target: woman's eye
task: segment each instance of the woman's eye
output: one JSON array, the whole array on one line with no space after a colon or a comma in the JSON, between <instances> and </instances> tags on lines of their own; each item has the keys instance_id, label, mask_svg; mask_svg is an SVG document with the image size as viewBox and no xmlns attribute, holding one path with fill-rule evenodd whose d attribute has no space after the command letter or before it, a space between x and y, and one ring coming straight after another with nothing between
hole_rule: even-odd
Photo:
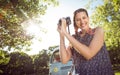
<instances>
[{"instance_id":1,"label":"woman's eye","mask_svg":"<svg viewBox=\"0 0 120 75\"><path fill-rule=\"evenodd\" d=\"M80 19L75 20L78 21L80 21Z\"/></svg>"},{"instance_id":2,"label":"woman's eye","mask_svg":"<svg viewBox=\"0 0 120 75\"><path fill-rule=\"evenodd\" d=\"M83 19L86 19L86 17L83 17Z\"/></svg>"}]
</instances>

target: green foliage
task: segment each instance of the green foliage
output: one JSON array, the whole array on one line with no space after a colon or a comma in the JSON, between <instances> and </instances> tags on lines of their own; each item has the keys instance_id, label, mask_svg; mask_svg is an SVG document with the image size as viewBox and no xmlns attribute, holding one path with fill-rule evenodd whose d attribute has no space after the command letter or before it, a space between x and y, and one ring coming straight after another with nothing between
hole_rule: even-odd
<instances>
[{"instance_id":1,"label":"green foliage","mask_svg":"<svg viewBox=\"0 0 120 75\"><path fill-rule=\"evenodd\" d=\"M58 2L55 0L0 0L0 41L1 39L0 45L0 49L9 51L14 50L30 50L31 40L34 37L30 35L27 35L23 28L23 26L21 24L22 22L31 18L33 18L39 15L44 15L46 10L47 10L48 6L53 5L58 5ZM1 58L0 61L0 65L3 61L4 63L6 62L5 58ZM5 56L4 53L0 53L1 56Z\"/></svg>"},{"instance_id":2,"label":"green foliage","mask_svg":"<svg viewBox=\"0 0 120 75\"><path fill-rule=\"evenodd\" d=\"M49 55L50 52L46 50L42 49L44 50L40 51L40 53L36 55L30 56L25 53L21 52L13 52L7 55L10 56L10 59L8 63L2 65L1 63L0 66L0 75L48 75L49 71L49 57L50 53Z\"/></svg>"},{"instance_id":3,"label":"green foliage","mask_svg":"<svg viewBox=\"0 0 120 75\"><path fill-rule=\"evenodd\" d=\"M109 51L110 57L113 67L114 70L116 71L120 71L120 61L119 63L120 59L120 0L104 0L104 4L100 6L96 7L96 8L92 16L92 24L95 26L102 26L104 28L105 32L105 40L107 47L107 48Z\"/></svg>"},{"instance_id":4,"label":"green foliage","mask_svg":"<svg viewBox=\"0 0 120 75\"><path fill-rule=\"evenodd\" d=\"M2 4L0 6L1 7L0 10L0 32L1 32L0 36L0 40L2 40L1 44L0 42L0 46L3 50L7 45L8 50L10 50L12 48L19 50L24 49L22 48L26 49L30 46L31 42L29 41L34 37L27 35L26 36L25 30L24 32L22 25L21 27L21 22L22 22L27 19L32 18L39 15L44 15L46 10L47 10L47 7L53 4L53 5L57 5L59 3L55 0L1 0L0 3L2 2ZM27 48L24 48L25 47Z\"/></svg>"},{"instance_id":5,"label":"green foliage","mask_svg":"<svg viewBox=\"0 0 120 75\"><path fill-rule=\"evenodd\" d=\"M0 37L1 43L0 44L0 48L4 49L6 46L7 50L15 49L20 50L24 47L22 46L26 46L26 48L30 45L30 41L29 41L32 37L25 34L25 31L24 33L23 29L19 23L17 17L13 15L12 17L12 14L14 13L8 12L6 12L10 14L7 14L6 19L5 17L2 21L1 19L0 26L0 33L1 31Z\"/></svg>"},{"instance_id":6,"label":"green foliage","mask_svg":"<svg viewBox=\"0 0 120 75\"><path fill-rule=\"evenodd\" d=\"M41 51L37 57L35 58L34 63L35 71L36 75L48 75L49 71L48 63L49 61L49 57L46 50L42 50L44 51Z\"/></svg>"},{"instance_id":7,"label":"green foliage","mask_svg":"<svg viewBox=\"0 0 120 75\"><path fill-rule=\"evenodd\" d=\"M110 57L113 69L115 72L120 72L120 61L119 63L120 59L120 50L118 49L114 50L109 50Z\"/></svg>"},{"instance_id":8,"label":"green foliage","mask_svg":"<svg viewBox=\"0 0 120 75\"><path fill-rule=\"evenodd\" d=\"M2 69L3 67L3 75L5 74L6 75L20 75L29 74L33 72L34 71L33 68L33 62L31 58L31 57L24 53L20 52L14 52L10 54L10 60L8 64L3 66Z\"/></svg>"},{"instance_id":9,"label":"green foliage","mask_svg":"<svg viewBox=\"0 0 120 75\"><path fill-rule=\"evenodd\" d=\"M18 8L23 10L29 17L37 16L38 14L43 15L44 15L46 10L47 10L48 6L52 5L52 4L56 6L57 4L58 6L58 1L54 0L17 0L13 1L15 0L10 0L12 3L14 7L14 8L18 9ZM16 2L15 3L15 1L16 1Z\"/></svg>"},{"instance_id":10,"label":"green foliage","mask_svg":"<svg viewBox=\"0 0 120 75\"><path fill-rule=\"evenodd\" d=\"M96 8L96 9L93 15L92 16L92 21L93 25L102 26L104 28L105 32L105 39L107 46L108 50L112 49L113 48L118 48L119 50L120 46L119 48L120 44L120 37L119 39L120 35L120 9L119 11L120 5L120 0L105 0L104 3L104 5L102 5Z\"/></svg>"},{"instance_id":11,"label":"green foliage","mask_svg":"<svg viewBox=\"0 0 120 75\"><path fill-rule=\"evenodd\" d=\"M22 22L31 18L34 18L40 15L44 15L47 9L50 5L54 5L54 6L58 5L58 1L54 0L0 0L0 41L1 39L0 45L0 49L3 50L11 51L12 50L27 50L31 49L28 47L31 45L31 41L30 41L33 37L34 36L27 35L23 28L23 26L21 24ZM33 64L33 59L32 59L27 55L26 54L17 52L13 53L10 54L10 58L6 56L6 53L2 51L0 51L0 73L4 72L3 73L3 75L25 75L34 71ZM41 62L40 68L42 68L42 69L38 69L42 71L43 70L43 66L43 65L47 65L45 66L44 67L47 67L47 71L48 72L47 62L45 61L43 61L47 63L45 63ZM45 58L41 58L43 57L41 55L40 60L44 60ZM46 59L47 61L48 59L48 58ZM9 60L9 64L8 62ZM44 68L45 70L46 68ZM43 75L45 75L44 73Z\"/></svg>"},{"instance_id":12,"label":"green foliage","mask_svg":"<svg viewBox=\"0 0 120 75\"><path fill-rule=\"evenodd\" d=\"M10 59L9 55L6 51L0 50L0 65L6 65L8 63Z\"/></svg>"},{"instance_id":13,"label":"green foliage","mask_svg":"<svg viewBox=\"0 0 120 75\"><path fill-rule=\"evenodd\" d=\"M115 75L120 75L120 72L116 72Z\"/></svg>"},{"instance_id":14,"label":"green foliage","mask_svg":"<svg viewBox=\"0 0 120 75\"><path fill-rule=\"evenodd\" d=\"M0 74L3 73L3 69L2 71L1 66L5 66L4 65L8 64L8 63L10 59L9 54L8 55L7 51L0 50Z\"/></svg>"}]
</instances>

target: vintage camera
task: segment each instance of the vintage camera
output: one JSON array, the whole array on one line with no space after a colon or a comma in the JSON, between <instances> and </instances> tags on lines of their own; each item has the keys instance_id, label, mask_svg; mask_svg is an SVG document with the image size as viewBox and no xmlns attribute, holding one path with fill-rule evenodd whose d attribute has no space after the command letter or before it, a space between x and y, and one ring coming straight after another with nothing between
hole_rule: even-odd
<instances>
[{"instance_id":1,"label":"vintage camera","mask_svg":"<svg viewBox=\"0 0 120 75\"><path fill-rule=\"evenodd\" d=\"M71 23L71 21L70 17L65 17L66 23L68 25L72 24ZM62 21L61 23L61 19L59 19L58 24L59 25L61 25Z\"/></svg>"}]
</instances>

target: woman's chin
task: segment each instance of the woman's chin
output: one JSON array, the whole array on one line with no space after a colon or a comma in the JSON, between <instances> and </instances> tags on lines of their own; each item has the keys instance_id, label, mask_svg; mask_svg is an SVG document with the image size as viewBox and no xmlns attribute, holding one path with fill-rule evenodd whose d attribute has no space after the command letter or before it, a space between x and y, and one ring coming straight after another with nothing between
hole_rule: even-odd
<instances>
[{"instance_id":1,"label":"woman's chin","mask_svg":"<svg viewBox=\"0 0 120 75\"><path fill-rule=\"evenodd\" d=\"M90 27L85 26L80 28L83 30L86 30Z\"/></svg>"},{"instance_id":2,"label":"woman's chin","mask_svg":"<svg viewBox=\"0 0 120 75\"><path fill-rule=\"evenodd\" d=\"M86 30L86 28L84 27L80 28L83 30Z\"/></svg>"}]
</instances>

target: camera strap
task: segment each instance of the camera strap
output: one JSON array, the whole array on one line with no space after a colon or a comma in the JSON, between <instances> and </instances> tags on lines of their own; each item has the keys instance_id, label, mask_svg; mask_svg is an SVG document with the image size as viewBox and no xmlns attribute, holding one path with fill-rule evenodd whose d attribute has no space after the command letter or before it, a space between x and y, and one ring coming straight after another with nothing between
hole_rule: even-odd
<instances>
[{"instance_id":1,"label":"camera strap","mask_svg":"<svg viewBox=\"0 0 120 75\"><path fill-rule=\"evenodd\" d=\"M70 35L70 29L68 24L68 32Z\"/></svg>"}]
</instances>

